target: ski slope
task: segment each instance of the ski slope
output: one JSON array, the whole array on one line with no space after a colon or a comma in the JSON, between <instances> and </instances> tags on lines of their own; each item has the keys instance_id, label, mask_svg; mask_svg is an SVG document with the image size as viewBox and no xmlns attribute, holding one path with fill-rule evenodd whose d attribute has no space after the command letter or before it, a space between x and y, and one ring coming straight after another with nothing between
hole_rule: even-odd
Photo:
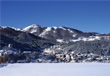
<instances>
[{"instance_id":1,"label":"ski slope","mask_svg":"<svg viewBox=\"0 0 110 76\"><path fill-rule=\"evenodd\" d=\"M10 64L4 67L0 68L0 76L110 76L109 73L110 75L110 63L23 63L25 64L21 63L20 64L16 63L18 64Z\"/></svg>"}]
</instances>

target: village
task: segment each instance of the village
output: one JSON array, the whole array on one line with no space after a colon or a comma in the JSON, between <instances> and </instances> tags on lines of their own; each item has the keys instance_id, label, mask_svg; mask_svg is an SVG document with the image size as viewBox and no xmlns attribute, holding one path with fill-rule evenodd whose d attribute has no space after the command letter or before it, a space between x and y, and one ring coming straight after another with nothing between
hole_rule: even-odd
<instances>
[{"instance_id":1,"label":"village","mask_svg":"<svg viewBox=\"0 0 110 76\"><path fill-rule=\"evenodd\" d=\"M57 51L54 51L54 50L50 52L48 51L44 51L44 52L40 54L36 52L26 51L25 51L21 53L20 52L6 51L0 50L0 63L31 63L29 62L34 63L79 63L94 62L109 63L110 63L110 56L102 56L95 54L92 53L88 54L79 54L81 53L75 54L74 52L68 53L66 55L66 52L62 53L61 52L60 50L62 49L58 48L57 47ZM44 56L45 58L47 57L51 57L46 59L45 59L41 57ZM59 53L58 51L59 49ZM53 57L53 61L52 59Z\"/></svg>"},{"instance_id":2,"label":"village","mask_svg":"<svg viewBox=\"0 0 110 76\"><path fill-rule=\"evenodd\" d=\"M72 63L76 62L80 63L81 62L99 62L106 63L104 62L110 63L110 56L104 56L92 53L84 53L86 54L78 53L74 53L74 51L68 52L69 51L65 51L70 48L71 48L71 46L67 47L62 46L63 43L64 45L64 43L68 45L70 43L68 42L61 42L60 46L59 44L52 46L48 48L45 48L43 54L48 55L55 55L55 57L57 60L57 62L74 62ZM100 40L110 40L110 36L102 36L101 35ZM91 37L93 41L94 38L95 37Z\"/></svg>"},{"instance_id":3,"label":"village","mask_svg":"<svg viewBox=\"0 0 110 76\"><path fill-rule=\"evenodd\" d=\"M61 62L70 63L68 62L73 63L80 63L93 62L97 62L106 63L110 63L110 56L103 56L96 54L91 53L87 54L83 54L79 53L75 54L74 52L66 53L68 52L60 52L62 51L59 51L63 49L58 47L60 46L58 45L55 47L54 45L54 49L50 48L52 49L48 48L50 49L45 49L43 54L48 55L55 55L56 61L57 62ZM55 49L57 46L58 48L55 50ZM50 50L52 51L49 51ZM56 52L56 50L57 50L57 51Z\"/></svg>"},{"instance_id":4,"label":"village","mask_svg":"<svg viewBox=\"0 0 110 76\"><path fill-rule=\"evenodd\" d=\"M34 62L34 59L37 59L39 56L39 52L33 51L24 51L22 52L18 50L13 48L12 45L13 44L8 44L8 45L5 49L1 50L0 51L0 63L25 63Z\"/></svg>"},{"instance_id":5,"label":"village","mask_svg":"<svg viewBox=\"0 0 110 76\"><path fill-rule=\"evenodd\" d=\"M3 63L31 63L29 62L34 63L63 63L61 62L66 63L73 63L78 62L76 63L89 62L99 62L106 63L110 63L110 56L104 56L92 53L84 53L86 54L80 53L74 53L74 51L64 51L66 50L70 47L72 46L67 47L63 46L61 46L65 43L64 42L60 42L62 43L59 43L55 45L51 46L48 48L43 49L43 51L42 52L32 51L31 50L29 51L30 50L26 51L26 50L21 52L21 51L18 50L12 47L14 46L12 44L8 44L6 48L5 46L5 49L0 50L0 64ZM109 40L110 38L110 37L106 36L102 37L101 39L105 40ZM65 44L68 44L67 45L70 43L66 41Z\"/></svg>"}]
</instances>

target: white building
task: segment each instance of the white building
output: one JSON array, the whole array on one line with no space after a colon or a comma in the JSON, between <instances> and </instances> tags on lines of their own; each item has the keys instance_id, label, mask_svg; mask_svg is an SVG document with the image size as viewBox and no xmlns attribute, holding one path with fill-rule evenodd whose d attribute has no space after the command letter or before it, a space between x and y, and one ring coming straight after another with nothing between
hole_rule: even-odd
<instances>
[{"instance_id":1,"label":"white building","mask_svg":"<svg viewBox=\"0 0 110 76\"><path fill-rule=\"evenodd\" d=\"M0 50L0 56L2 56L4 52L4 50Z\"/></svg>"}]
</instances>

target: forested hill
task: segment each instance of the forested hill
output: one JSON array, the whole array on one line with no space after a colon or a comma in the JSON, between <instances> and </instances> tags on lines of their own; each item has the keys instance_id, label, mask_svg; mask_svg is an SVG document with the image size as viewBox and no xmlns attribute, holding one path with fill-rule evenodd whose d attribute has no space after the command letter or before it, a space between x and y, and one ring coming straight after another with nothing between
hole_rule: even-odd
<instances>
[{"instance_id":1,"label":"forested hill","mask_svg":"<svg viewBox=\"0 0 110 76\"><path fill-rule=\"evenodd\" d=\"M18 49L22 51L26 50L35 51L37 50L37 52L39 48L40 49L46 48L55 44L55 41L45 39L34 35L33 34L24 32L17 30L14 29L9 27L4 28L0 27L0 33L1 31L0 35L0 39L1 37L0 42L1 46L0 47L1 48L8 46L8 44L12 44L14 46L12 47Z\"/></svg>"}]
</instances>

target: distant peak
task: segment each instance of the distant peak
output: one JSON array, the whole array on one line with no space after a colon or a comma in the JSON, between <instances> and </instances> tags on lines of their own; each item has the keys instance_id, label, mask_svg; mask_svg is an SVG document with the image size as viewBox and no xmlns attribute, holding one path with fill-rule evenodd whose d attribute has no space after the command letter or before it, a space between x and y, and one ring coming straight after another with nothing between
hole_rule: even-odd
<instances>
[{"instance_id":1,"label":"distant peak","mask_svg":"<svg viewBox=\"0 0 110 76\"><path fill-rule=\"evenodd\" d=\"M31 28L37 28L41 26L36 24L35 24L31 24L33 25L28 26L23 29L25 31L29 30Z\"/></svg>"},{"instance_id":2,"label":"distant peak","mask_svg":"<svg viewBox=\"0 0 110 76\"><path fill-rule=\"evenodd\" d=\"M40 27L40 25L34 24L28 26L25 28L33 28Z\"/></svg>"},{"instance_id":3,"label":"distant peak","mask_svg":"<svg viewBox=\"0 0 110 76\"><path fill-rule=\"evenodd\" d=\"M5 29L9 28L12 29L17 30L15 31L20 31L21 29L13 27L5 26L0 26L0 28Z\"/></svg>"},{"instance_id":4,"label":"distant peak","mask_svg":"<svg viewBox=\"0 0 110 76\"><path fill-rule=\"evenodd\" d=\"M40 25L35 24L33 24L29 26L33 27L40 27Z\"/></svg>"}]
</instances>

